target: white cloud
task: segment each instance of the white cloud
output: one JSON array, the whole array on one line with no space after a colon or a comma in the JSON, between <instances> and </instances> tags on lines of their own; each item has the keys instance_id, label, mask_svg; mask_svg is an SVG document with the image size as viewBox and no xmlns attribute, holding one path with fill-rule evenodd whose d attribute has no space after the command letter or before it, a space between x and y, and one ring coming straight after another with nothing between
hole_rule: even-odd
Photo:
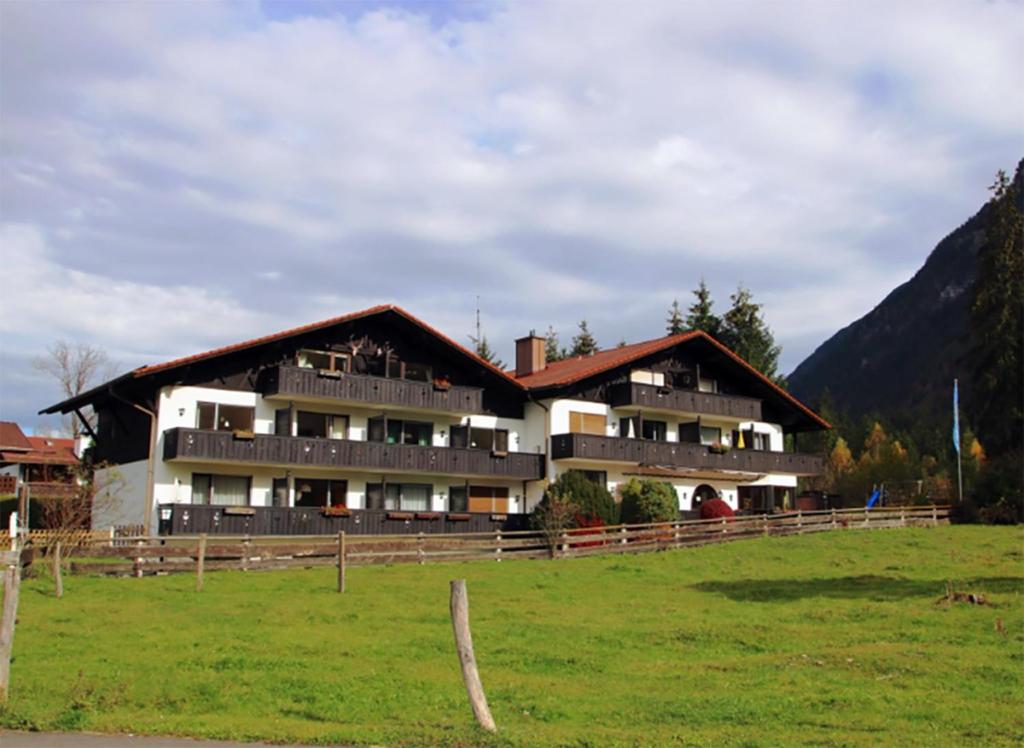
<instances>
[{"instance_id":1,"label":"white cloud","mask_svg":"<svg viewBox=\"0 0 1024 748\"><path fill-rule=\"evenodd\" d=\"M74 3L56 15L36 4L0 3L0 104L6 120L0 138L0 176L5 248L49 298L18 288L19 346L30 347L60 336L88 336L127 354L184 352L383 301L401 302L458 338L471 328L474 297L482 294L491 343L508 352L512 336L553 323L567 336L583 316L606 344L660 333L664 307L707 275L722 307L738 279L764 301L780 341L801 341L785 355L794 366L814 333L823 337L863 313L921 262L936 240L978 208L995 168L1011 168L1022 153L1024 102L1012 96L1024 65L1024 9L1004 2L688 4L650 1L639 4L510 3L481 18L437 24L406 10L269 21L258 3Z\"/></svg>"}]
</instances>

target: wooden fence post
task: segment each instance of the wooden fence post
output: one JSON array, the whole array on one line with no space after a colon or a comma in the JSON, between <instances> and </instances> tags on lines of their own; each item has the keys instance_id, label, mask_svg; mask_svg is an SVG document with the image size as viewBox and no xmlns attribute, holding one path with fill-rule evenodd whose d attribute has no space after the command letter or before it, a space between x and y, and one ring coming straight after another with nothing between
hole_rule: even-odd
<instances>
[{"instance_id":1,"label":"wooden fence post","mask_svg":"<svg viewBox=\"0 0 1024 748\"><path fill-rule=\"evenodd\" d=\"M721 531L723 535L727 533L728 528L727 527L727 522L726 517L723 516L721 520L722 527Z\"/></svg>"},{"instance_id":2,"label":"wooden fence post","mask_svg":"<svg viewBox=\"0 0 1024 748\"><path fill-rule=\"evenodd\" d=\"M767 537L770 533L769 534L768 514L762 514L762 524L763 536Z\"/></svg>"},{"instance_id":3,"label":"wooden fence post","mask_svg":"<svg viewBox=\"0 0 1024 748\"><path fill-rule=\"evenodd\" d=\"M21 571L20 554L16 549L10 553L11 559L3 570L4 580L4 598L2 612L0 616L0 703L6 703L9 689L10 661L12 652L19 595Z\"/></svg>"},{"instance_id":4,"label":"wooden fence post","mask_svg":"<svg viewBox=\"0 0 1024 748\"><path fill-rule=\"evenodd\" d=\"M933 504L931 508L932 508L932 518L933 526L938 526L937 506Z\"/></svg>"},{"instance_id":5,"label":"wooden fence post","mask_svg":"<svg viewBox=\"0 0 1024 748\"><path fill-rule=\"evenodd\" d=\"M802 534L802 510L797 509L797 522L798 534Z\"/></svg>"},{"instance_id":6,"label":"wooden fence post","mask_svg":"<svg viewBox=\"0 0 1024 748\"><path fill-rule=\"evenodd\" d=\"M623 537L619 541L620 544L627 544L628 540L626 536L627 532L627 527L622 527L620 531Z\"/></svg>"},{"instance_id":7,"label":"wooden fence post","mask_svg":"<svg viewBox=\"0 0 1024 748\"><path fill-rule=\"evenodd\" d=\"M345 593L346 579L345 580L346 571L345 565L346 563L346 535L344 531L340 531L338 535L338 570L337 593Z\"/></svg>"},{"instance_id":8,"label":"wooden fence post","mask_svg":"<svg viewBox=\"0 0 1024 748\"><path fill-rule=\"evenodd\" d=\"M901 527L906 526L906 512L905 507L901 506L900 511L900 523Z\"/></svg>"},{"instance_id":9,"label":"wooden fence post","mask_svg":"<svg viewBox=\"0 0 1024 748\"><path fill-rule=\"evenodd\" d=\"M501 563L502 557L502 549L501 545L502 541L502 536L500 532L496 533L496 539L495 560Z\"/></svg>"},{"instance_id":10,"label":"wooden fence post","mask_svg":"<svg viewBox=\"0 0 1024 748\"><path fill-rule=\"evenodd\" d=\"M869 509L865 508L864 513L864 526L865 528L869 527L870 519Z\"/></svg>"},{"instance_id":11,"label":"wooden fence post","mask_svg":"<svg viewBox=\"0 0 1024 748\"><path fill-rule=\"evenodd\" d=\"M136 542L136 547L138 551L133 561L133 575L140 579L143 575L143 557L137 554L141 553L141 548L144 542L140 540Z\"/></svg>"},{"instance_id":12,"label":"wooden fence post","mask_svg":"<svg viewBox=\"0 0 1024 748\"><path fill-rule=\"evenodd\" d=\"M424 532L419 532L417 535L417 556L418 564L423 565L425 562L425 552L424 548L425 540Z\"/></svg>"},{"instance_id":13,"label":"wooden fence post","mask_svg":"<svg viewBox=\"0 0 1024 748\"><path fill-rule=\"evenodd\" d=\"M568 540L568 534L564 530L561 534L560 539L561 541L559 546L561 554L563 555L567 554L569 549Z\"/></svg>"},{"instance_id":14,"label":"wooden fence post","mask_svg":"<svg viewBox=\"0 0 1024 748\"><path fill-rule=\"evenodd\" d=\"M204 572L207 538L207 533L202 533L199 537L196 565L196 592L202 591L204 584Z\"/></svg>"},{"instance_id":15,"label":"wooden fence post","mask_svg":"<svg viewBox=\"0 0 1024 748\"><path fill-rule=\"evenodd\" d=\"M835 508L831 508L831 525L834 530L837 526L836 512Z\"/></svg>"},{"instance_id":16,"label":"wooden fence post","mask_svg":"<svg viewBox=\"0 0 1024 748\"><path fill-rule=\"evenodd\" d=\"M493 718L489 709L476 664L468 615L468 599L465 580L451 580L450 609L456 646L464 681L472 710L477 722L483 729L493 733L497 731Z\"/></svg>"},{"instance_id":17,"label":"wooden fence post","mask_svg":"<svg viewBox=\"0 0 1024 748\"><path fill-rule=\"evenodd\" d=\"M247 533L243 538L242 547L241 569L244 571L249 571L250 543L250 537Z\"/></svg>"},{"instance_id":18,"label":"wooden fence post","mask_svg":"<svg viewBox=\"0 0 1024 748\"><path fill-rule=\"evenodd\" d=\"M53 554L53 571L55 587L55 595L58 599L62 598L63 594L62 567L61 554L61 543L58 539L54 545Z\"/></svg>"}]
</instances>

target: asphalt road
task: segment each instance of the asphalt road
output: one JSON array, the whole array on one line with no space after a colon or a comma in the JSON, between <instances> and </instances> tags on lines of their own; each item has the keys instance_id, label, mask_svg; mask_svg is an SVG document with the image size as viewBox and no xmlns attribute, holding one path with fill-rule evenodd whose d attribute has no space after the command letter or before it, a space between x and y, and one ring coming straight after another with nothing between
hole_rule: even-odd
<instances>
[{"instance_id":1,"label":"asphalt road","mask_svg":"<svg viewBox=\"0 0 1024 748\"><path fill-rule=\"evenodd\" d=\"M185 738L161 737L147 737L127 735L108 735L84 733L56 733L5 731L0 731L0 747L5 748L105 748L109 746L113 748L239 748L246 746L253 748L270 748L271 744L263 743L244 743L217 741L194 740ZM300 748L300 746L285 746L277 745L272 748Z\"/></svg>"}]
</instances>

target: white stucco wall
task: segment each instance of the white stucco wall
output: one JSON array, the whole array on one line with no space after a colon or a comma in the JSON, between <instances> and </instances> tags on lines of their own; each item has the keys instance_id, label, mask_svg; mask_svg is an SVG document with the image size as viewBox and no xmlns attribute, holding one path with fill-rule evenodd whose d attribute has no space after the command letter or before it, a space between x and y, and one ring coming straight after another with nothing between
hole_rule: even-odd
<instances>
[{"instance_id":1,"label":"white stucco wall","mask_svg":"<svg viewBox=\"0 0 1024 748\"><path fill-rule=\"evenodd\" d=\"M102 487L116 487L116 490L110 490L107 498L98 498L94 503L92 517L92 529L105 530L115 526L126 525L148 524L146 516L147 474L148 460L142 460L97 470L94 477L95 485ZM150 523L148 528L150 532L155 531L155 525Z\"/></svg>"}]
</instances>

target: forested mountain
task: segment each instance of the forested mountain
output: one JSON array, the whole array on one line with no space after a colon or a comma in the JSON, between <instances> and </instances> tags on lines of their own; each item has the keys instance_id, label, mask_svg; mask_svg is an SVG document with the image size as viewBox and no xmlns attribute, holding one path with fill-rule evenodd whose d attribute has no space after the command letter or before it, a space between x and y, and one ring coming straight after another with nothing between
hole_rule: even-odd
<instances>
[{"instance_id":1,"label":"forested mountain","mask_svg":"<svg viewBox=\"0 0 1024 748\"><path fill-rule=\"evenodd\" d=\"M869 313L832 336L789 375L789 387L798 397L812 404L819 404L827 388L831 408L854 419L878 413L891 423L907 428L922 421L948 421L951 413L951 390L954 377L960 377L961 400L967 410L975 393L972 356L978 331L972 322L971 311L978 274L978 255L990 240L995 212L994 202L987 203L969 220L940 241L914 277L894 290ZM1017 168L1015 202L1021 207L1023 160Z\"/></svg>"}]
</instances>

